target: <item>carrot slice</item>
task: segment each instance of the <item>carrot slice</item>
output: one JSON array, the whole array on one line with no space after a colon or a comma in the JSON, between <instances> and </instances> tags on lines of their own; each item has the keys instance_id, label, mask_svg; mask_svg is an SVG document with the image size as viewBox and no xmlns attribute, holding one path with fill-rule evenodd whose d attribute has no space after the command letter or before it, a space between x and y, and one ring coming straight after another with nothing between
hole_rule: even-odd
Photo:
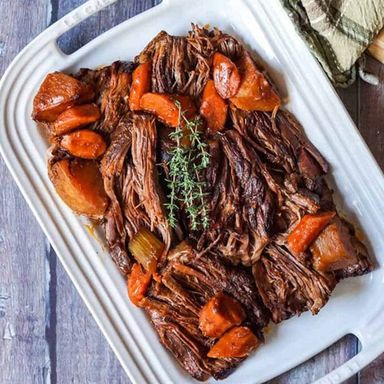
<instances>
[{"instance_id":1,"label":"carrot slice","mask_svg":"<svg viewBox=\"0 0 384 384\"><path fill-rule=\"evenodd\" d=\"M142 96L146 93L150 91L151 77L151 73L152 67L151 62L147 62L139 65L133 72L132 77L132 83L129 98L129 105L131 110L134 111L140 110L140 100Z\"/></svg>"},{"instance_id":2,"label":"carrot slice","mask_svg":"<svg viewBox=\"0 0 384 384\"><path fill-rule=\"evenodd\" d=\"M261 71L259 70L248 52L245 52L237 63L242 79L240 86L236 95L230 99L231 101L237 108L248 111L272 111L281 104L280 98Z\"/></svg>"},{"instance_id":3,"label":"carrot slice","mask_svg":"<svg viewBox=\"0 0 384 384\"><path fill-rule=\"evenodd\" d=\"M235 64L227 57L220 53L215 53L213 57L213 75L214 83L218 93L222 98L226 99L235 96L238 91L240 84L241 80L239 72Z\"/></svg>"},{"instance_id":4,"label":"carrot slice","mask_svg":"<svg viewBox=\"0 0 384 384\"><path fill-rule=\"evenodd\" d=\"M87 125L95 122L100 119L100 112L98 106L95 104L84 104L86 105L75 106L67 110L60 114L56 120L53 125L53 135L62 135L71 131L75 129L80 128Z\"/></svg>"},{"instance_id":5,"label":"carrot slice","mask_svg":"<svg viewBox=\"0 0 384 384\"><path fill-rule=\"evenodd\" d=\"M252 332L248 327L235 327L230 330L221 337L217 342L210 350L207 355L208 357L215 358L237 358L246 357L249 353L260 345L260 342L256 336Z\"/></svg>"},{"instance_id":6,"label":"carrot slice","mask_svg":"<svg viewBox=\"0 0 384 384\"><path fill-rule=\"evenodd\" d=\"M69 133L63 136L60 142L61 147L68 151L73 156L82 158L87 159L95 159L101 156L105 152L106 148L106 143L101 135L89 129L81 130Z\"/></svg>"},{"instance_id":7,"label":"carrot slice","mask_svg":"<svg viewBox=\"0 0 384 384\"><path fill-rule=\"evenodd\" d=\"M140 264L135 263L132 268L130 274L128 278L128 295L132 303L139 307L142 306L141 303L145 296L152 277L152 273L148 272L144 272Z\"/></svg>"},{"instance_id":8,"label":"carrot slice","mask_svg":"<svg viewBox=\"0 0 384 384\"><path fill-rule=\"evenodd\" d=\"M199 327L205 337L213 337L215 338L221 336L226 331L232 327L241 324L245 317L245 314L239 302L224 293L219 293L210 299L204 306L201 311L199 318Z\"/></svg>"},{"instance_id":9,"label":"carrot slice","mask_svg":"<svg viewBox=\"0 0 384 384\"><path fill-rule=\"evenodd\" d=\"M320 233L328 224L336 214L336 213L332 211L330 212L326 212L315 214L308 214L304 216L298 224L288 236L287 241L288 247L292 253L297 255L303 252L307 249Z\"/></svg>"},{"instance_id":10,"label":"carrot slice","mask_svg":"<svg viewBox=\"0 0 384 384\"><path fill-rule=\"evenodd\" d=\"M152 113L166 124L172 127L176 127L184 124L180 120L179 109L175 103L177 101L180 103L181 109L186 117L189 118L196 114L196 109L190 97L189 96L173 95L154 93L146 93L141 97L140 104L140 108L151 113Z\"/></svg>"},{"instance_id":11,"label":"carrot slice","mask_svg":"<svg viewBox=\"0 0 384 384\"><path fill-rule=\"evenodd\" d=\"M208 128L212 133L219 131L224 127L226 121L227 115L227 106L226 102L222 99L218 93L212 80L208 80L203 92L202 101L200 109L200 114L206 119Z\"/></svg>"},{"instance_id":12,"label":"carrot slice","mask_svg":"<svg viewBox=\"0 0 384 384\"><path fill-rule=\"evenodd\" d=\"M33 111L32 115L35 120L42 121L52 122L64 111L74 105L91 101L94 96L94 92L91 86L78 80L71 76L60 72L56 72L48 74L38 90L33 102Z\"/></svg>"}]
</instances>

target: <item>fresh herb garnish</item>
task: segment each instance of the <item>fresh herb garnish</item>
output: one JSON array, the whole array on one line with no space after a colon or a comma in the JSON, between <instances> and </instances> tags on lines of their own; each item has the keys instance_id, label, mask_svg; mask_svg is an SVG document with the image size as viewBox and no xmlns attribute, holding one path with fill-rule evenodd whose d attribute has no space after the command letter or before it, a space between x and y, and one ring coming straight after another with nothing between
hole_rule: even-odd
<instances>
[{"instance_id":1,"label":"fresh herb garnish","mask_svg":"<svg viewBox=\"0 0 384 384\"><path fill-rule=\"evenodd\" d=\"M206 184L202 179L202 172L208 167L210 160L209 154L207 151L207 145L202 139L202 133L199 129L202 123L199 117L192 120L187 119L179 102L175 100L175 104L179 111L179 124L169 136L176 143L170 153L169 168L169 178L167 181L169 191L167 207L169 224L174 228L177 224L176 212L181 208L184 209L190 221L191 230L206 229L209 227L209 218L207 206L205 199ZM189 139L188 145L185 145L185 138Z\"/></svg>"}]
</instances>

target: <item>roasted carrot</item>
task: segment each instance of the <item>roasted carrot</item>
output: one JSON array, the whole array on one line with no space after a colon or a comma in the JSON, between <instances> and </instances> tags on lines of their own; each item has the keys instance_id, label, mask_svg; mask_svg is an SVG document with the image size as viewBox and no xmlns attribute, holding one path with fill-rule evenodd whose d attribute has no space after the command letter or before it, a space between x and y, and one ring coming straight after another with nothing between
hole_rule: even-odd
<instances>
[{"instance_id":1,"label":"roasted carrot","mask_svg":"<svg viewBox=\"0 0 384 384\"><path fill-rule=\"evenodd\" d=\"M61 198L71 209L77 213L86 215L93 218L97 219L103 216L108 205L108 198L105 192L102 177L99 170L97 162L92 160L77 159L71 160L65 159L57 162L49 167L49 176L58 194Z\"/></svg>"},{"instance_id":2,"label":"roasted carrot","mask_svg":"<svg viewBox=\"0 0 384 384\"><path fill-rule=\"evenodd\" d=\"M176 127L183 124L183 121L180 121L180 116L179 109L175 103L176 102L180 102L180 107L184 114L188 118L194 116L196 113L196 109L190 97L189 96L173 95L154 93L146 93L141 97L140 104L140 108L153 114L166 124L172 127Z\"/></svg>"},{"instance_id":3,"label":"roasted carrot","mask_svg":"<svg viewBox=\"0 0 384 384\"><path fill-rule=\"evenodd\" d=\"M140 110L140 100L142 96L146 93L150 91L151 76L151 72L152 68L151 62L147 62L139 65L133 72L132 77L132 83L130 91L129 100L129 105L131 110L134 111Z\"/></svg>"},{"instance_id":4,"label":"roasted carrot","mask_svg":"<svg viewBox=\"0 0 384 384\"><path fill-rule=\"evenodd\" d=\"M272 111L282 103L278 95L261 71L257 67L250 55L245 51L237 63L242 78L240 86L236 95L230 99L231 101L237 108L248 111Z\"/></svg>"},{"instance_id":5,"label":"roasted carrot","mask_svg":"<svg viewBox=\"0 0 384 384\"><path fill-rule=\"evenodd\" d=\"M226 331L232 327L241 324L245 317L245 314L239 302L224 293L219 293L210 299L204 306L201 311L199 318L199 327L204 336L216 338L220 336Z\"/></svg>"},{"instance_id":6,"label":"roasted carrot","mask_svg":"<svg viewBox=\"0 0 384 384\"><path fill-rule=\"evenodd\" d=\"M141 306L141 302L144 298L146 294L149 285L151 281L152 275L150 272L144 272L140 264L135 263L132 268L130 274L128 278L128 295L132 303L139 307Z\"/></svg>"},{"instance_id":7,"label":"roasted carrot","mask_svg":"<svg viewBox=\"0 0 384 384\"><path fill-rule=\"evenodd\" d=\"M60 141L60 146L72 155L76 157L87 159L95 159L101 156L105 152L106 148L106 143L101 135L91 130L87 129L84 129L73 132L64 135Z\"/></svg>"},{"instance_id":8,"label":"roasted carrot","mask_svg":"<svg viewBox=\"0 0 384 384\"><path fill-rule=\"evenodd\" d=\"M222 99L218 93L212 80L208 80L203 92L201 105L200 109L200 113L205 119L207 123L208 129L213 133L221 130L224 126L226 121L227 115L227 103Z\"/></svg>"},{"instance_id":9,"label":"roasted carrot","mask_svg":"<svg viewBox=\"0 0 384 384\"><path fill-rule=\"evenodd\" d=\"M33 111L32 115L35 120L42 121L53 122L64 111L74 105L91 101L94 96L94 92L91 86L68 75L60 72L56 72L47 75L35 97L33 103Z\"/></svg>"},{"instance_id":10,"label":"roasted carrot","mask_svg":"<svg viewBox=\"0 0 384 384\"><path fill-rule=\"evenodd\" d=\"M298 255L306 250L316 238L320 233L328 224L337 213L333 212L326 212L315 214L308 214L303 217L298 224L288 236L287 241L288 247L292 253Z\"/></svg>"},{"instance_id":11,"label":"roasted carrot","mask_svg":"<svg viewBox=\"0 0 384 384\"><path fill-rule=\"evenodd\" d=\"M237 358L246 357L253 350L260 345L260 342L256 336L252 332L248 327L243 327L241 326L233 328L223 335L210 350L207 355L208 357L215 358Z\"/></svg>"},{"instance_id":12,"label":"roasted carrot","mask_svg":"<svg viewBox=\"0 0 384 384\"><path fill-rule=\"evenodd\" d=\"M53 135L62 135L74 130L95 122L100 119L100 112L98 106L95 104L85 104L83 105L75 106L67 110L60 114L56 120L53 125Z\"/></svg>"},{"instance_id":13,"label":"roasted carrot","mask_svg":"<svg viewBox=\"0 0 384 384\"><path fill-rule=\"evenodd\" d=\"M240 84L241 80L239 72L236 65L227 57L220 53L215 53L213 57L213 77L215 86L218 93L223 99L226 99L235 96L238 91Z\"/></svg>"}]
</instances>

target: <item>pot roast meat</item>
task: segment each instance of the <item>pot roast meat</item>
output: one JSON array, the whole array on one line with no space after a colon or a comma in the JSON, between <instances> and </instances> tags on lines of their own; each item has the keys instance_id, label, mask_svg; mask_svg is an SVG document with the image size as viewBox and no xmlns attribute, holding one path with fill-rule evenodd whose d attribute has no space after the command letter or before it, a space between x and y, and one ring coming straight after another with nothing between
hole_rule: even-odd
<instances>
[{"instance_id":1,"label":"pot roast meat","mask_svg":"<svg viewBox=\"0 0 384 384\"><path fill-rule=\"evenodd\" d=\"M326 304L337 282L336 278L331 275L320 274L292 255L287 249L273 242L265 248L260 260L253 265L253 272L258 290L262 298L264 304L270 311L272 320L277 323L308 310L315 314Z\"/></svg>"},{"instance_id":2,"label":"pot roast meat","mask_svg":"<svg viewBox=\"0 0 384 384\"><path fill-rule=\"evenodd\" d=\"M123 189L125 174L125 164L127 155L132 143L132 130L133 126L132 117L128 112L120 121L116 129L111 135L111 142L101 162L101 170L103 178L105 190L110 200L110 204L105 219L105 229L106 239L110 249L111 257L119 268L122 274L127 275L129 272L133 262L127 251L127 246L128 240L125 225L124 209L122 205L123 195Z\"/></svg>"},{"instance_id":3,"label":"pot roast meat","mask_svg":"<svg viewBox=\"0 0 384 384\"><path fill-rule=\"evenodd\" d=\"M156 154L157 130L154 117L146 115L141 115L135 114L133 120L132 143L132 165L135 171L135 185L136 193L139 199L139 205L142 205L149 219L149 227L150 231L159 233L165 245L164 255L166 255L171 245L171 228L168 222L163 204L164 200L163 192L159 184L158 175L156 167Z\"/></svg>"},{"instance_id":4,"label":"pot roast meat","mask_svg":"<svg viewBox=\"0 0 384 384\"><path fill-rule=\"evenodd\" d=\"M203 335L199 329L199 314L204 305L215 295L222 292L238 301L246 311L248 322L261 342L263 340L262 329L269 321L269 313L263 305L257 292L252 276L249 271L242 268L238 269L232 266L225 264L215 255L209 252L197 254L189 244L183 242L170 252L168 263L161 275L161 282L154 282L148 296L145 300L144 307L149 315L162 343L174 356L179 363L197 380L206 380L210 376L219 379L226 377L242 360L238 358L222 359L212 359L207 357L208 352L216 340Z\"/></svg>"},{"instance_id":5,"label":"pot roast meat","mask_svg":"<svg viewBox=\"0 0 384 384\"><path fill-rule=\"evenodd\" d=\"M85 69L81 69L76 76L76 78L90 85L95 89L96 101L100 108L102 117L99 122L95 124L95 128L108 133L112 133L117 126L121 118L129 111L128 102L132 73L135 66L130 62L116 61L111 65L95 70Z\"/></svg>"},{"instance_id":6,"label":"pot roast meat","mask_svg":"<svg viewBox=\"0 0 384 384\"><path fill-rule=\"evenodd\" d=\"M151 91L156 93L179 94L187 94L191 96L197 96L201 93L206 82L208 80L210 69L205 50L200 52L195 48L199 43L194 44L189 44L186 37L171 36L162 30L147 46L140 55L136 57L135 61L139 63L152 61L152 84Z\"/></svg>"}]
</instances>

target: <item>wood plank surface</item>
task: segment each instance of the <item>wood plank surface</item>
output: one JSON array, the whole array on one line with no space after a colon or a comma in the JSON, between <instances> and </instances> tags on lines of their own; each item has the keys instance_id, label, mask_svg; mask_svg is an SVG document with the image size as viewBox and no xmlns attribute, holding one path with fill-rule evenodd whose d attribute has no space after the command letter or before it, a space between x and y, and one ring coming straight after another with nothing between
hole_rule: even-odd
<instances>
[{"instance_id":1,"label":"wood plank surface","mask_svg":"<svg viewBox=\"0 0 384 384\"><path fill-rule=\"evenodd\" d=\"M0 356L0 384L48 383L59 384L74 383L121 384L129 382L120 365L73 286L44 237L17 189L2 160L0 160ZM0 75L2 75L10 61L30 40L51 23L84 2L84 0L0 0ZM380 165L384 168L384 67L372 59L368 59L368 69L380 76L381 84L375 87L360 81L348 89L339 91L340 96ZM77 49L104 31L124 20L154 5L154 0L121 0L69 32L59 40L59 46L68 53ZM269 382L269 384L307 384L329 372L357 353L358 345L355 337L348 335L333 346L296 368ZM376 384L384 383L384 355L346 383Z\"/></svg>"},{"instance_id":2,"label":"wood plank surface","mask_svg":"<svg viewBox=\"0 0 384 384\"><path fill-rule=\"evenodd\" d=\"M30 383L39 384L45 383L50 374L49 346L46 337L50 329L50 268L46 250L50 248L40 229L1 159L0 164L0 325L0 383ZM21 12L20 1L0 0L0 75L4 72L11 60L31 39L46 27L47 3L43 0L36 0L29 13Z\"/></svg>"}]
</instances>

